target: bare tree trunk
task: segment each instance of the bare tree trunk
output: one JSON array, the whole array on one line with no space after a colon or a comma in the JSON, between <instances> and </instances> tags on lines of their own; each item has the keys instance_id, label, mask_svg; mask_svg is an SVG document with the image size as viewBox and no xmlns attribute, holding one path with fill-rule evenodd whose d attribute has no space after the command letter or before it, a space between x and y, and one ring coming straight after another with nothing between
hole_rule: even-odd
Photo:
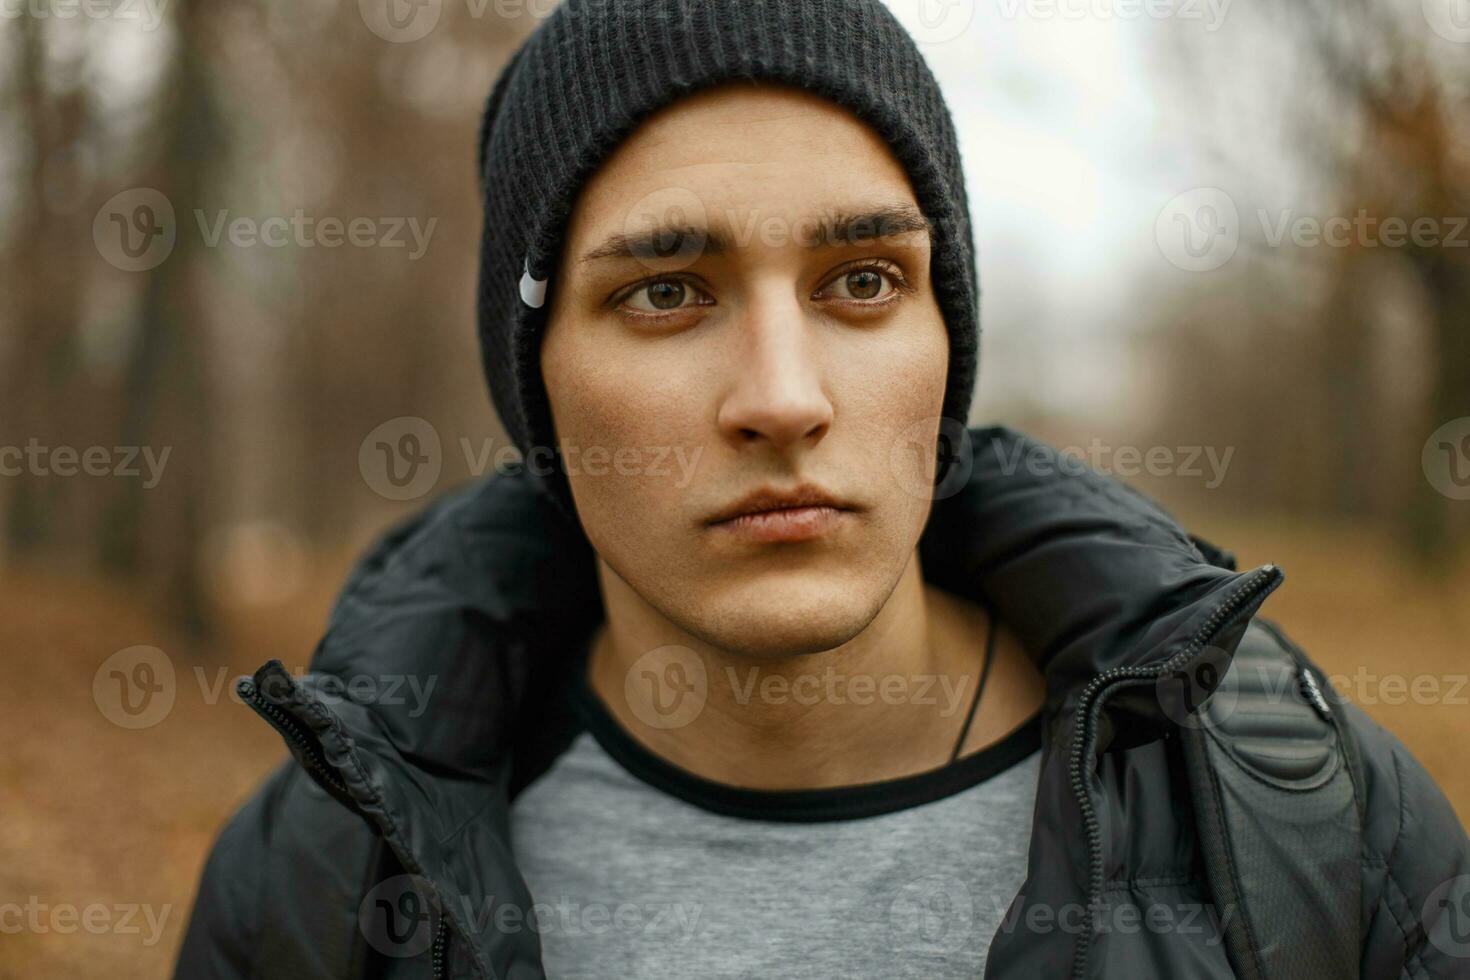
<instances>
[{"instance_id":1,"label":"bare tree trunk","mask_svg":"<svg viewBox=\"0 0 1470 980\"><path fill-rule=\"evenodd\" d=\"M1425 437L1453 419L1470 417L1470 264L1450 260L1443 252L1426 256L1422 269L1427 292L1433 297L1432 348L1434 358L1431 388L1426 397L1425 422L1421 430ZM1455 554L1455 543L1466 533L1465 502L1446 498L1416 473L1412 498L1404 514L1403 531L1409 546L1423 559L1438 566Z\"/></svg>"},{"instance_id":2,"label":"bare tree trunk","mask_svg":"<svg viewBox=\"0 0 1470 980\"><path fill-rule=\"evenodd\" d=\"M85 112L80 95L73 90L48 101L42 86L44 21L22 17L21 59L18 69L18 114L31 134L31 154L23 199L28 203L19 220L20 230L6 264L6 294L15 297L12 340L0 400L0 444L24 448L32 439L48 448L66 440L65 424L79 410L67 393L78 373L74 328L79 312L79 291L68 281L78 264L64 224L47 213L47 178L56 179L69 164L67 150L76 142ZM9 551L22 558L51 546L56 537L65 535L68 525L61 503L76 487L64 487L24 466L20 476L2 481L11 489L5 504L4 539Z\"/></svg>"},{"instance_id":3,"label":"bare tree trunk","mask_svg":"<svg viewBox=\"0 0 1470 980\"><path fill-rule=\"evenodd\" d=\"M211 164L217 159L220 129L204 66L207 18L200 13L209 6L190 2L173 7L180 40L166 90L174 100L164 120L162 163L150 184L172 201L179 226L174 251L151 273L140 311L140 331L125 373L120 445L150 447L155 454L170 453L162 479L150 490L137 480L120 481L110 509L109 536L102 544L102 560L109 569L139 577L161 601L175 623L197 637L209 633L211 617L200 566L200 549L211 469L205 316L199 273L203 244L188 226Z\"/></svg>"}]
</instances>

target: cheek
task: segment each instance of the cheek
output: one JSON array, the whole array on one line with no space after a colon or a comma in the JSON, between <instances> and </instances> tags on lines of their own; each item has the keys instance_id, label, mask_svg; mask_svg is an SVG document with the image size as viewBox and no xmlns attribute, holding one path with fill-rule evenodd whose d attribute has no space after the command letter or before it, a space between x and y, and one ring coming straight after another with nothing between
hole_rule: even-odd
<instances>
[{"instance_id":1,"label":"cheek","mask_svg":"<svg viewBox=\"0 0 1470 980\"><path fill-rule=\"evenodd\" d=\"M584 338L571 338L558 343L549 339L543 358L543 372L552 409L558 439L567 447L576 446L581 452L595 446L610 447L621 439L636 417L627 407L628 397L637 379L627 375L614 358L603 352L598 357Z\"/></svg>"},{"instance_id":2,"label":"cheek","mask_svg":"<svg viewBox=\"0 0 1470 980\"><path fill-rule=\"evenodd\" d=\"M894 418L903 418L910 421L937 416L942 409L948 370L948 339L941 329L924 332L922 340L916 342L912 339L886 352L880 360L887 383L874 389L884 403L881 407Z\"/></svg>"},{"instance_id":3,"label":"cheek","mask_svg":"<svg viewBox=\"0 0 1470 980\"><path fill-rule=\"evenodd\" d=\"M926 295L923 302L918 302L878 329L840 330L833 335L836 343L828 358L828 368L843 390L834 392L840 399L894 421L901 417L909 421L938 415L942 408L949 361L949 343L943 317L932 295Z\"/></svg>"},{"instance_id":4,"label":"cheek","mask_svg":"<svg viewBox=\"0 0 1470 980\"><path fill-rule=\"evenodd\" d=\"M948 372L949 339L937 311L920 325L865 340L865 350L845 352L840 369L844 391L839 404L846 408L848 437L857 442L843 455L864 468L872 489L886 499L895 532L916 537L926 522L932 502L933 480L937 465L937 447Z\"/></svg>"},{"instance_id":5,"label":"cheek","mask_svg":"<svg viewBox=\"0 0 1470 980\"><path fill-rule=\"evenodd\" d=\"M597 545L613 538L647 534L660 515L667 516L676 495L686 492L691 475L690 461L700 458L695 450L698 391L689 391L689 371L664 370L635 349L614 343L595 343L599 338L572 334L548 338L541 362L557 434L573 495L589 538Z\"/></svg>"}]
</instances>

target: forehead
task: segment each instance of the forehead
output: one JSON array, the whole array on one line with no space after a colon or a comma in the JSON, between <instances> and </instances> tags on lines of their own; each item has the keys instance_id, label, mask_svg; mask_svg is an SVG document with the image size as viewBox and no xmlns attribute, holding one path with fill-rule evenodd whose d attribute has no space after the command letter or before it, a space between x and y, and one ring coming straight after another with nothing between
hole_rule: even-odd
<instances>
[{"instance_id":1,"label":"forehead","mask_svg":"<svg viewBox=\"0 0 1470 980\"><path fill-rule=\"evenodd\" d=\"M879 206L917 204L908 176L885 141L859 117L835 103L793 86L744 82L725 83L681 99L645 120L615 151L583 187L572 215L567 237L574 248L616 233L672 222L717 228L750 219L797 221L810 216L861 212Z\"/></svg>"}]
</instances>

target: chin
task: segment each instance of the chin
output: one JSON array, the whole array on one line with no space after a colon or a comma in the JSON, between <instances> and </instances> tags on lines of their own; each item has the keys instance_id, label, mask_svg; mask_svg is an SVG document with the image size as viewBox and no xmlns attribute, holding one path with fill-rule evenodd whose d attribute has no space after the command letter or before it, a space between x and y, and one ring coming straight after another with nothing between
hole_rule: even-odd
<instances>
[{"instance_id":1,"label":"chin","mask_svg":"<svg viewBox=\"0 0 1470 980\"><path fill-rule=\"evenodd\" d=\"M830 577L819 583L784 583L775 588L769 583L748 583L702 605L696 622L685 624L686 630L704 641L735 654L756 659L774 660L822 652L841 646L862 632L880 612L884 598L876 587L864 590L842 577Z\"/></svg>"}]
</instances>

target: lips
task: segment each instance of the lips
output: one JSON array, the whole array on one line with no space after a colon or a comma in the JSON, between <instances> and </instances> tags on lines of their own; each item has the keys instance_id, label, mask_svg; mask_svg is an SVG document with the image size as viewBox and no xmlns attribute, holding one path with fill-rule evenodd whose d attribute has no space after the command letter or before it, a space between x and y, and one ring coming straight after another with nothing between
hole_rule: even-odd
<instances>
[{"instance_id":1,"label":"lips","mask_svg":"<svg viewBox=\"0 0 1470 980\"><path fill-rule=\"evenodd\" d=\"M854 508L819 486L805 483L788 489L762 487L748 494L708 519L707 524L715 524L741 517L771 511L808 507L825 507L837 510L850 510Z\"/></svg>"},{"instance_id":2,"label":"lips","mask_svg":"<svg viewBox=\"0 0 1470 980\"><path fill-rule=\"evenodd\" d=\"M767 542L808 540L830 532L858 508L814 484L802 484L789 489L763 487L747 495L715 515L706 522L709 527L724 530L754 541Z\"/></svg>"}]
</instances>

